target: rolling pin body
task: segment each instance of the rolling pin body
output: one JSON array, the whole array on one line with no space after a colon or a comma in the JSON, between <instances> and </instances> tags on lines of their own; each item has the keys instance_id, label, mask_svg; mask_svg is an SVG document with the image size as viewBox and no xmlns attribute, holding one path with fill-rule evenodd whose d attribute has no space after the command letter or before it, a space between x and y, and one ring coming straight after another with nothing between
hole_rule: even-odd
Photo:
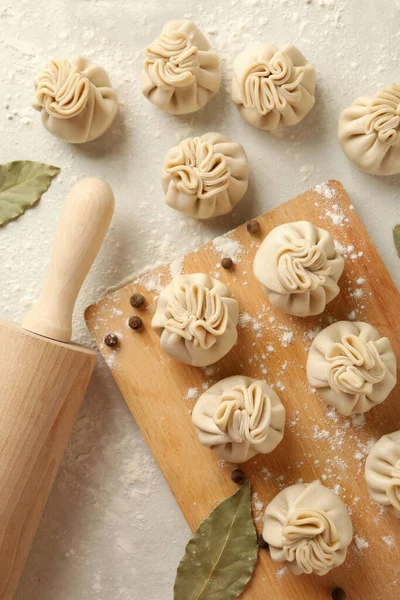
<instances>
[{"instance_id":1,"label":"rolling pin body","mask_svg":"<svg viewBox=\"0 0 400 600\"><path fill-rule=\"evenodd\" d=\"M112 191L106 182L96 179L84 179L74 186L65 203L56 236L47 277L37 304L21 325L0 321L0 600L12 600L14 595L37 527L95 364L96 353L81 346L65 343L70 340L73 307L81 285L101 245L113 213L114 201Z\"/></svg>"},{"instance_id":2,"label":"rolling pin body","mask_svg":"<svg viewBox=\"0 0 400 600\"><path fill-rule=\"evenodd\" d=\"M96 353L83 347L51 341L22 329L20 325L0 321L0 362L1 368L0 389L0 600L11 600L14 595L38 524L59 466L96 360Z\"/></svg>"}]
</instances>

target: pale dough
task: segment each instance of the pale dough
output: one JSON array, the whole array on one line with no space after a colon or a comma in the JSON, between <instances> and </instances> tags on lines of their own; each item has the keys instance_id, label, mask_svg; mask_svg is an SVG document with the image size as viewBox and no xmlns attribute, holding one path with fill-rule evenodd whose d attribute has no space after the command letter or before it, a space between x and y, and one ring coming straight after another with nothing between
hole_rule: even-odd
<instances>
[{"instance_id":1,"label":"pale dough","mask_svg":"<svg viewBox=\"0 0 400 600\"><path fill-rule=\"evenodd\" d=\"M180 142L178 146L171 148L166 155L162 171L162 183L165 194L165 201L169 206L190 216L205 219L229 213L243 197L248 187L248 163L246 153L241 145L232 141L227 137L219 133L205 133L202 137L188 138Z\"/></svg>"},{"instance_id":2,"label":"pale dough","mask_svg":"<svg viewBox=\"0 0 400 600\"><path fill-rule=\"evenodd\" d=\"M95 64L83 57L75 57L70 59L51 60L46 69L36 78L33 105L35 109L41 112L42 122L46 129L56 136L71 143L82 143L94 140L102 135L111 125L118 111L118 103L116 94L112 87L106 71L100 66Z\"/></svg>"},{"instance_id":3,"label":"pale dough","mask_svg":"<svg viewBox=\"0 0 400 600\"><path fill-rule=\"evenodd\" d=\"M192 412L192 421L198 431L199 439L202 444L213 449L220 458L233 463L243 463L259 453L266 454L274 450L283 438L285 422L285 409L275 391L263 381L256 380L245 376L233 376L224 379L212 386L199 398Z\"/></svg>"},{"instance_id":4,"label":"pale dough","mask_svg":"<svg viewBox=\"0 0 400 600\"><path fill-rule=\"evenodd\" d=\"M400 519L400 430L389 434L382 436L372 449L366 461L365 468L365 475L368 490L372 500L386 507L396 518Z\"/></svg>"},{"instance_id":5,"label":"pale dough","mask_svg":"<svg viewBox=\"0 0 400 600\"><path fill-rule=\"evenodd\" d=\"M270 555L273 560L282 562L296 575L313 573L322 576L343 563L353 535L353 527L347 508L341 499L331 490L317 483L291 485L283 490L270 502L266 509L264 520L263 537L269 545Z\"/></svg>"},{"instance_id":6,"label":"pale dough","mask_svg":"<svg viewBox=\"0 0 400 600\"><path fill-rule=\"evenodd\" d=\"M349 160L366 172L382 176L400 173L400 84L396 83L382 89L374 96L366 96L358 98L347 108L342 113L339 120L338 134L341 146Z\"/></svg>"},{"instance_id":7,"label":"pale dough","mask_svg":"<svg viewBox=\"0 0 400 600\"><path fill-rule=\"evenodd\" d=\"M221 80L221 70L219 58L197 26L189 20L172 20L165 25L159 37L146 47L145 52L144 66L141 77L142 93L155 105L165 111L174 114L183 114L192 113L201 109L216 95L219 89Z\"/></svg>"},{"instance_id":8,"label":"pale dough","mask_svg":"<svg viewBox=\"0 0 400 600\"><path fill-rule=\"evenodd\" d=\"M347 416L368 411L386 399L396 384L397 376L396 358L393 352L389 339L381 336L375 328L367 323L361 322L339 321L327 327L316 336L310 349L307 362L307 374L310 385L317 390L325 402L333 406L341 413Z\"/></svg>"},{"instance_id":9,"label":"pale dough","mask_svg":"<svg viewBox=\"0 0 400 600\"><path fill-rule=\"evenodd\" d=\"M235 58L233 65L233 76L231 89L232 99L237 106L241 115L249 124L262 129L272 131L284 126L293 126L300 122L308 113L315 104L315 74L312 66L295 46L291 45L276 46L266 43L262 43L249 46Z\"/></svg>"},{"instance_id":10,"label":"pale dough","mask_svg":"<svg viewBox=\"0 0 400 600\"><path fill-rule=\"evenodd\" d=\"M239 304L231 295L227 286L216 280L202 273L186 275L179 275L160 293L155 314L152 321L152 327L160 336L160 345L163 350L181 362L195 366L205 366L215 363L228 353L236 342L237 338L237 325L239 313Z\"/></svg>"},{"instance_id":11,"label":"pale dough","mask_svg":"<svg viewBox=\"0 0 400 600\"><path fill-rule=\"evenodd\" d=\"M332 238L328 232L305 220L281 225L275 228L267 235L257 252L254 260L253 269L256 277L262 285L265 293L275 308L296 316L305 317L322 313L328 303L336 297L339 293L338 281L343 271L344 265L343 257L337 252Z\"/></svg>"}]
</instances>

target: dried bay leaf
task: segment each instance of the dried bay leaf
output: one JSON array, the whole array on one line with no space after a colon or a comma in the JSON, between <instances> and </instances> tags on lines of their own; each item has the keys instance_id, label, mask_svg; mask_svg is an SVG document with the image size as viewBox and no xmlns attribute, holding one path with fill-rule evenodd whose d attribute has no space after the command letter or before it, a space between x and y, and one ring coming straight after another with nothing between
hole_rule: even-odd
<instances>
[{"instance_id":1,"label":"dried bay leaf","mask_svg":"<svg viewBox=\"0 0 400 600\"><path fill-rule=\"evenodd\" d=\"M393 232L393 238L397 253L400 259L400 224L398 224L394 227Z\"/></svg>"},{"instance_id":2,"label":"dried bay leaf","mask_svg":"<svg viewBox=\"0 0 400 600\"><path fill-rule=\"evenodd\" d=\"M178 568L174 591L174 600L233 600L239 596L251 577L257 560L258 548L255 528L251 512L250 484L248 480L235 494L221 502L201 524L187 545L185 554Z\"/></svg>"},{"instance_id":3,"label":"dried bay leaf","mask_svg":"<svg viewBox=\"0 0 400 600\"><path fill-rule=\"evenodd\" d=\"M10 221L17 218L39 201L42 195L49 187L54 176L61 170L57 167L34 161L14 161L0 166L0 225L4 225Z\"/></svg>"}]
</instances>

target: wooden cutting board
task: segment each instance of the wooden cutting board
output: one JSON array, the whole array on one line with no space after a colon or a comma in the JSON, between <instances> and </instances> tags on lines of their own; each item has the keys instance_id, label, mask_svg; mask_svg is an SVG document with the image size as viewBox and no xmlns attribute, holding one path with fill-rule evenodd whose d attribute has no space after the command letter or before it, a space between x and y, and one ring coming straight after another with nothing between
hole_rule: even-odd
<instances>
[{"instance_id":1,"label":"wooden cutting board","mask_svg":"<svg viewBox=\"0 0 400 600\"><path fill-rule=\"evenodd\" d=\"M400 359L400 310L399 295L385 267L341 184L332 180L259 217L260 235L249 235L245 225L187 255L182 262L182 273L204 272L225 282L239 302L242 311L237 344L225 358L212 367L201 369L181 364L160 351L158 336L150 329L158 293L179 269L178 263L151 271L86 310L87 324L192 530L200 523L221 500L235 491L236 487L230 477L232 466L217 459L212 451L200 445L190 415L196 399L206 387L225 377L238 374L265 379L279 394L287 410L287 422L284 440L272 454L256 457L243 466L252 483L254 518L260 532L265 505L284 487L300 481L308 482L319 480L340 495L351 511L356 537L349 550L345 564L324 577L312 576L296 577L271 560L268 551L261 551L253 578L240 598L244 600L329 600L333 589L338 585L346 591L348 600L396 600L400 593L400 522L371 502L364 481L364 464L370 445L382 435L400 428L399 386L385 402L364 416L344 419L326 406L308 385L305 369L307 351L317 331L335 320L348 319L368 321L390 339L396 354ZM322 316L302 319L282 314L272 308L252 273L253 258L262 239L278 224L307 219L331 232L346 257L340 296L332 302ZM141 292L149 302L145 310L134 310L128 301L134 292ZM114 331L120 338L119 348L112 350L103 344L104 335ZM139 314L145 323L142 331L132 331L127 325L128 317ZM235 267L230 271L223 270L219 263L224 255L233 256Z\"/></svg>"}]
</instances>

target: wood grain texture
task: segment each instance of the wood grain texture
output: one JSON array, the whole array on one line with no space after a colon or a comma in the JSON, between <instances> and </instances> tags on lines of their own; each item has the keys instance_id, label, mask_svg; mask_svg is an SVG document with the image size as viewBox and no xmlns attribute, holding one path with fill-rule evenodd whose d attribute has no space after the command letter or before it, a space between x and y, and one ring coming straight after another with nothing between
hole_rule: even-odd
<instances>
[{"instance_id":1,"label":"wood grain texture","mask_svg":"<svg viewBox=\"0 0 400 600\"><path fill-rule=\"evenodd\" d=\"M337 491L350 509L358 544L352 543L345 564L323 577L313 576L295 577L271 560L268 551L261 551L253 579L240 597L244 600L329 600L333 589L338 585L346 591L348 600L394 600L400 596L400 523L369 500L364 480L364 460L372 440L400 427L399 385L385 402L362 417L348 419L335 414L309 387L305 371L307 351L316 332L336 319L367 320L391 340L395 353L400 357L400 312L399 295L383 263L341 185L330 181L327 186L306 193L258 218L261 228L260 235L251 236L244 225L225 236L237 243L235 269L225 272L220 266L222 245L210 243L185 257L183 267L185 273L201 272L220 277L239 301L243 314L237 344L227 356L211 368L202 369L180 364L160 351L158 336L150 328L158 291L172 279L169 267L156 269L88 308L86 314L87 324L109 366L126 401L193 531L217 504L237 488L230 478L232 466L219 461L212 451L201 446L191 422L190 413L195 401L186 399L190 388L196 388L198 395L207 386L225 377L238 374L264 379L276 389L287 410L287 422L284 440L273 453L250 460L243 466L253 485L253 509L257 527L261 531L264 508L280 489L301 479L307 482L318 480ZM345 271L340 281L341 293L321 316L301 319L274 311L252 273L252 261L262 239L274 226L298 220L309 220L331 232L342 248L346 257ZM143 292L149 303L145 310L133 310L128 301L133 292ZM115 332L122 338L116 351L104 346L103 339L108 332ZM141 332L128 330L127 319L137 313L145 322Z\"/></svg>"},{"instance_id":2,"label":"wood grain texture","mask_svg":"<svg viewBox=\"0 0 400 600\"><path fill-rule=\"evenodd\" d=\"M52 341L23 330L20 325L0 321L0 556L0 600L9 600L13 598L35 533L91 375L96 359L96 353L83 347Z\"/></svg>"}]
</instances>

